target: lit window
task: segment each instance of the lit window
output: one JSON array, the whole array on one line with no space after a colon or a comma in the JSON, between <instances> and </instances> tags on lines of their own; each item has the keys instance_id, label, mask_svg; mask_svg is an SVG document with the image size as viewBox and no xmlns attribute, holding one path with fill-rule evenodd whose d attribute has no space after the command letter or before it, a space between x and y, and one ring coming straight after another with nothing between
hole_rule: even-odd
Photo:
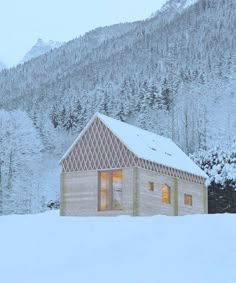
<instances>
[{"instance_id":1,"label":"lit window","mask_svg":"<svg viewBox=\"0 0 236 283\"><path fill-rule=\"evenodd\" d=\"M154 183L153 182L149 182L148 185L148 190L150 191L154 191Z\"/></svg>"},{"instance_id":2,"label":"lit window","mask_svg":"<svg viewBox=\"0 0 236 283\"><path fill-rule=\"evenodd\" d=\"M100 175L100 210L108 210L109 208L110 191L109 186L110 188L110 179L109 172L101 172Z\"/></svg>"},{"instance_id":3,"label":"lit window","mask_svg":"<svg viewBox=\"0 0 236 283\"><path fill-rule=\"evenodd\" d=\"M162 202L165 203L170 203L170 187L165 184L163 184L161 190L162 188Z\"/></svg>"},{"instance_id":4,"label":"lit window","mask_svg":"<svg viewBox=\"0 0 236 283\"><path fill-rule=\"evenodd\" d=\"M112 209L115 210L121 210L122 208L122 171L112 171Z\"/></svg>"},{"instance_id":5,"label":"lit window","mask_svg":"<svg viewBox=\"0 0 236 283\"><path fill-rule=\"evenodd\" d=\"M98 207L100 211L109 210L121 210L122 208L122 172L121 170L117 170L115 171L104 171L99 173L99 203Z\"/></svg>"},{"instance_id":6,"label":"lit window","mask_svg":"<svg viewBox=\"0 0 236 283\"><path fill-rule=\"evenodd\" d=\"M187 205L192 206L192 195L186 194L184 194L184 204Z\"/></svg>"}]
</instances>

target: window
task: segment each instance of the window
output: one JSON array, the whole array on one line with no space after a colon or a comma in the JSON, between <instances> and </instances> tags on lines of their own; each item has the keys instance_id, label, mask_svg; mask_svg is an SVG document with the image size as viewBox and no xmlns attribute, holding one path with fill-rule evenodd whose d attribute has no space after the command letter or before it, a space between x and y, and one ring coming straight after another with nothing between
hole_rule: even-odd
<instances>
[{"instance_id":1,"label":"window","mask_svg":"<svg viewBox=\"0 0 236 283\"><path fill-rule=\"evenodd\" d=\"M186 194L184 194L184 204L187 205L192 206L192 195Z\"/></svg>"},{"instance_id":2,"label":"window","mask_svg":"<svg viewBox=\"0 0 236 283\"><path fill-rule=\"evenodd\" d=\"M113 210L118 210L122 209L122 171L113 171L112 174L112 206Z\"/></svg>"},{"instance_id":3,"label":"window","mask_svg":"<svg viewBox=\"0 0 236 283\"><path fill-rule=\"evenodd\" d=\"M148 185L148 190L150 191L154 191L154 183L153 182L149 182Z\"/></svg>"},{"instance_id":4,"label":"window","mask_svg":"<svg viewBox=\"0 0 236 283\"><path fill-rule=\"evenodd\" d=\"M169 203L170 205L170 187L165 184L163 184L161 189L162 191L162 202L165 203Z\"/></svg>"},{"instance_id":5,"label":"window","mask_svg":"<svg viewBox=\"0 0 236 283\"><path fill-rule=\"evenodd\" d=\"M117 170L113 171L105 171L99 172L99 204L98 206L99 210L103 211L108 210L121 210L122 208L122 171L120 170Z\"/></svg>"},{"instance_id":6,"label":"window","mask_svg":"<svg viewBox=\"0 0 236 283\"><path fill-rule=\"evenodd\" d=\"M100 210L107 210L109 209L110 189L109 190L110 184L110 179L109 172L101 172L100 175L100 206Z\"/></svg>"}]
</instances>

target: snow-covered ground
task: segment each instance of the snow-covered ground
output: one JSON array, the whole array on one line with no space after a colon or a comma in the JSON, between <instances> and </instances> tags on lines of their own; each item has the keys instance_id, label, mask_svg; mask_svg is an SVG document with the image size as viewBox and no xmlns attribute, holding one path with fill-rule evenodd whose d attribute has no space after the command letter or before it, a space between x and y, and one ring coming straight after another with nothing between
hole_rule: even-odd
<instances>
[{"instance_id":1,"label":"snow-covered ground","mask_svg":"<svg viewBox=\"0 0 236 283\"><path fill-rule=\"evenodd\" d=\"M125 216L113 218L59 217L57 212L49 212L45 214L17 216L0 216L0 283L59 283L63 282L90 283L110 282L115 283L121 282L134 283L164 283L168 282L189 283L236 283L235 261L236 255L236 215L200 215L181 217L171 217L161 216L142 218Z\"/></svg>"}]
</instances>

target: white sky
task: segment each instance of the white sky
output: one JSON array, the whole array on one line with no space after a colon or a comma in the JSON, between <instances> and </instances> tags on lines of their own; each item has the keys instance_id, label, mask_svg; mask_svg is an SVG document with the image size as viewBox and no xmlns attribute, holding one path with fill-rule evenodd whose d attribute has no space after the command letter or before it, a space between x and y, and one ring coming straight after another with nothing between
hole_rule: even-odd
<instances>
[{"instance_id":1,"label":"white sky","mask_svg":"<svg viewBox=\"0 0 236 283\"><path fill-rule=\"evenodd\" d=\"M0 60L9 65L15 64L20 61L25 54L35 43L39 37L45 40L64 41L68 41L88 31L97 27L123 22L139 20L145 19L153 12L159 9L166 0L0 0Z\"/></svg>"}]
</instances>

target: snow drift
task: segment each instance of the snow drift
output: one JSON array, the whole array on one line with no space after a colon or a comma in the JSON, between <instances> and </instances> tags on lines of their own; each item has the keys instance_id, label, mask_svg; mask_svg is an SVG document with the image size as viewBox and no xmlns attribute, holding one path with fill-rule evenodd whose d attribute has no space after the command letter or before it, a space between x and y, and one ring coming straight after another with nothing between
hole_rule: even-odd
<instances>
[{"instance_id":1,"label":"snow drift","mask_svg":"<svg viewBox=\"0 0 236 283\"><path fill-rule=\"evenodd\" d=\"M170 217L160 216L144 218L140 217L134 218L125 216L113 218L79 218L59 217L55 211L43 214L18 216L4 216L0 218L1 282L8 283L20 282L25 283L80 282L85 283L100 282L155 283L159 282L202 283L234 283L236 279L235 266L234 260L236 255L235 241L236 233L235 223L236 215L199 215L183 217Z\"/></svg>"}]
</instances>

